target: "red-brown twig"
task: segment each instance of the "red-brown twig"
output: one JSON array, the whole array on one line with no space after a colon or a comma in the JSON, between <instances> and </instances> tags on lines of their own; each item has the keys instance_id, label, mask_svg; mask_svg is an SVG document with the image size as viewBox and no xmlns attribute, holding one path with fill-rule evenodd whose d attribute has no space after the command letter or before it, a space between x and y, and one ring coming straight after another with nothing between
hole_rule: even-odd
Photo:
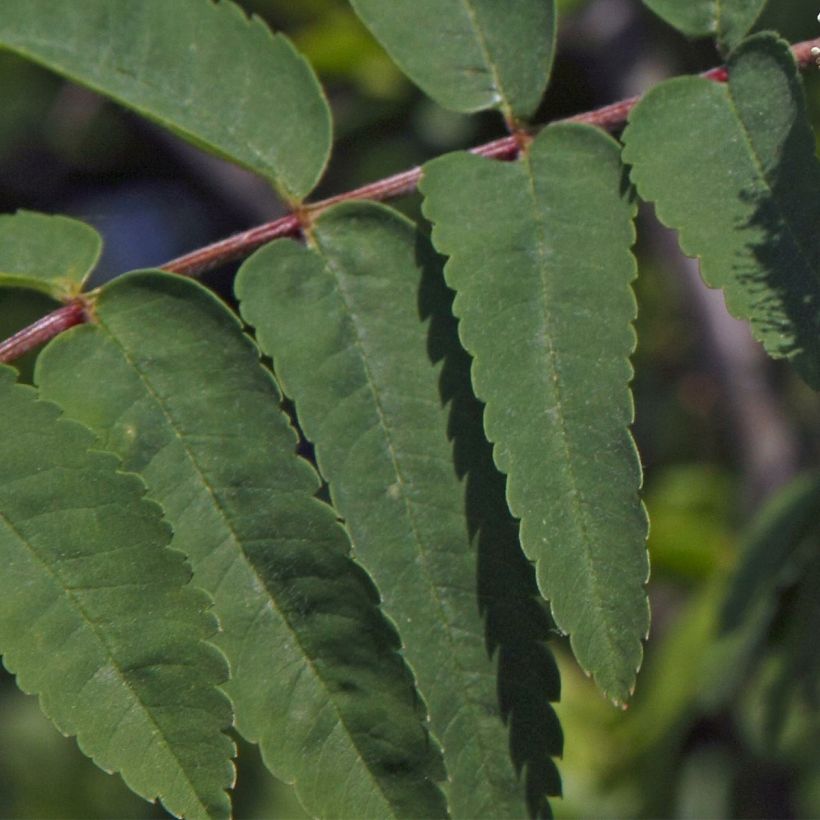
<instances>
[{"instance_id":1,"label":"red-brown twig","mask_svg":"<svg viewBox=\"0 0 820 820\"><path fill-rule=\"evenodd\" d=\"M278 238L300 235L302 221L340 202L360 200L384 201L410 193L416 189L422 172L420 166L312 204L305 204L300 214L290 214L222 240L164 264L162 270L189 276L195 276L220 265L246 256L264 244ZM518 144L514 136L507 136L470 150L484 157L512 160L518 155Z\"/></svg>"},{"instance_id":2,"label":"red-brown twig","mask_svg":"<svg viewBox=\"0 0 820 820\"><path fill-rule=\"evenodd\" d=\"M422 174L422 168L418 166L395 175L344 193L304 206L301 216L292 214L235 235L166 263L162 268L167 271L194 277L222 264L248 255L262 245L277 238L299 235L301 228L301 219L308 218L340 202L362 200L383 201L411 193L416 189ZM627 116L641 97L636 96L590 112L586 112L558 121L590 124L609 130L615 129L624 124ZM516 135L510 135L470 149L471 153L501 160L514 160L519 154L520 142ZM720 66L702 75L717 82L724 82L727 78L726 68Z\"/></svg>"},{"instance_id":3,"label":"red-brown twig","mask_svg":"<svg viewBox=\"0 0 820 820\"><path fill-rule=\"evenodd\" d=\"M87 319L84 302L80 299L75 299L54 311L42 317L32 324L0 343L0 363L9 362L20 357L30 350L47 341L73 326L84 323Z\"/></svg>"},{"instance_id":4,"label":"red-brown twig","mask_svg":"<svg viewBox=\"0 0 820 820\"><path fill-rule=\"evenodd\" d=\"M307 220L331 206L346 201L367 200L384 201L415 191L422 174L422 167L415 167L395 175L321 201L304 205L301 210L237 234L172 260L161 266L165 271L193 277L225 263L245 257L261 246L277 238L298 236ZM86 311L81 301L75 300L41 319L0 344L0 362L9 362L74 325L86 321ZM608 130L616 129L624 124L629 113L641 97L636 96L592 111L579 114L560 121L591 124ZM518 156L520 140L518 135L511 135L471 149L471 153L502 160L513 160ZM799 67L805 69L816 64L811 49L820 46L819 38L792 45L792 52ZM717 82L725 82L728 77L726 68L722 66L706 71L702 76Z\"/></svg>"}]
</instances>

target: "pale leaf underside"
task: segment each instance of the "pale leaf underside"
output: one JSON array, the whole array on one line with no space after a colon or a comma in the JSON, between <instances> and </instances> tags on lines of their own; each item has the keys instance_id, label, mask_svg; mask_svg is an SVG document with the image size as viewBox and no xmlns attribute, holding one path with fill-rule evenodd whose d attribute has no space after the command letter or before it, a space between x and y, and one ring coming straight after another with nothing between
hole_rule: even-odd
<instances>
[{"instance_id":1,"label":"pale leaf underside","mask_svg":"<svg viewBox=\"0 0 820 820\"><path fill-rule=\"evenodd\" d=\"M136 3L114 0L3 0L0 18L0 48L9 49L116 100L201 146L267 177L290 199L298 200L307 195L319 179L328 158L331 141L330 113L313 70L282 34L272 35L260 18L249 19L231 0L140 0Z\"/></svg>"},{"instance_id":2,"label":"pale leaf underside","mask_svg":"<svg viewBox=\"0 0 820 820\"><path fill-rule=\"evenodd\" d=\"M205 612L209 597L187 585L191 574L180 553L166 549L171 534L157 506L142 499L145 487L136 476L118 473L119 462L111 454L87 451L96 445L94 435L78 424L60 419L56 406L36 400L33 389L15 385L13 371L3 366L0 370L0 417L14 420L14 434L0 438L0 561L0 650L23 691L39 694L43 710L64 734L77 735L80 747L105 771L119 771L132 789L149 800L159 797L170 811L182 817L228 817L231 808L225 790L233 784L232 743L221 731L231 725L230 703L217 687L229 674L223 655L203 641L216 631L216 620Z\"/></svg>"},{"instance_id":3,"label":"pale leaf underside","mask_svg":"<svg viewBox=\"0 0 820 820\"><path fill-rule=\"evenodd\" d=\"M432 726L445 751L450 811L457 817L513 817L525 814L525 789L516 779L496 693L496 666L487 655L478 601L476 557L470 542L463 487L459 485L446 432L447 418L437 389L437 373L427 356L427 330L418 315L419 285L431 250L409 222L385 207L367 203L340 206L324 213L311 228L311 249L285 239L258 252L243 265L236 282L243 317L255 327L262 349L271 355L284 391L295 400L301 425L316 449L318 463L351 536L355 552L379 585L386 611L400 628L405 651L430 711ZM520 593L510 588L510 600Z\"/></svg>"},{"instance_id":4,"label":"pale leaf underside","mask_svg":"<svg viewBox=\"0 0 820 820\"><path fill-rule=\"evenodd\" d=\"M533 115L545 90L552 65L555 40L555 9L553 0L509 0L503 3L490 0L351 0L354 9L402 69L431 97L445 107L466 113L497 107L510 119L526 119Z\"/></svg>"},{"instance_id":5,"label":"pale leaf underside","mask_svg":"<svg viewBox=\"0 0 820 820\"><path fill-rule=\"evenodd\" d=\"M498 467L508 476L507 497L512 513L520 519L523 551L536 563L539 588L550 602L557 625L569 634L577 659L610 698L622 704L632 691L648 626L648 609L644 586L648 572L645 513L637 496L642 474L629 430L634 409L628 386L632 373L628 358L636 343L631 324L637 308L629 283L634 276L632 206L624 194L617 144L597 130L576 126L552 126L541 133L526 156L515 163L499 163L464 153L446 156L425 165L422 187L425 213L434 224L433 243L450 258L445 269L448 283L456 292L454 306L462 342L474 358L472 377L477 396L486 403L484 424Z\"/></svg>"},{"instance_id":6,"label":"pale leaf underside","mask_svg":"<svg viewBox=\"0 0 820 820\"><path fill-rule=\"evenodd\" d=\"M127 469L139 472L175 529L175 545L191 558L196 583L212 593L222 629L217 641L231 663L232 678L225 689L234 701L239 732L260 744L265 762L277 776L296 785L297 794L312 815L372 818L444 815L443 797L435 784L441 765L438 751L429 739L412 681L397 652L397 637L380 613L371 582L349 557L349 543L332 509L315 498L319 480L311 466L295 454L295 435L279 406L280 394L234 315L203 287L178 277L148 272L122 277L106 287L95 303L95 323L78 328L53 341L38 361L37 378L43 390L98 433L106 446L120 454ZM105 373L105 391L97 389L100 373Z\"/></svg>"}]
</instances>

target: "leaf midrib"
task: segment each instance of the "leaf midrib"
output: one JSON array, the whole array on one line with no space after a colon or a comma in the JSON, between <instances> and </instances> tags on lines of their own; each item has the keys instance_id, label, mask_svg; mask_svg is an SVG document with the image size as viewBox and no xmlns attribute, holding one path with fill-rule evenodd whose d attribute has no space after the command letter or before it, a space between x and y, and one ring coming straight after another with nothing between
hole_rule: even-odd
<instances>
[{"instance_id":1,"label":"leaf midrib","mask_svg":"<svg viewBox=\"0 0 820 820\"><path fill-rule=\"evenodd\" d=\"M526 166L526 176L532 207L532 213L537 233L536 244L539 261L539 276L544 309L541 313L544 322L543 326L548 332L541 334L546 341L546 351L550 372L556 395L556 414L559 420L561 442L566 460L569 477L571 502L574 510L573 520L576 524L583 548L582 555L587 575L594 590L598 593L600 584L589 549L591 540L589 523L581 499L581 494L572 456L572 446L565 416L562 384L558 364L558 354L552 340L552 324L549 307L552 303L549 297L550 285L547 275L548 265L548 253L544 243L548 225L543 220L536 190L531 152L526 150L522 155ZM585 603L596 611L599 623L604 623L606 636L614 655L618 656L617 641L613 641L613 626L603 612L600 593Z\"/></svg>"},{"instance_id":2,"label":"leaf midrib","mask_svg":"<svg viewBox=\"0 0 820 820\"><path fill-rule=\"evenodd\" d=\"M273 605L298 646L314 679L319 682L321 689L328 694L327 701L331 704L338 721L345 729L345 736L356 751L357 758L389 808L391 816L395 816L392 802L384 792L384 788L365 761L365 757L355 740L352 732L341 713L331 690L317 668L312 657L306 650L299 634L293 627L288 617L279 607L275 597L270 591L267 584L245 552L240 539L225 508L218 500L214 490L193 453L187 445L183 434L177 425L170 411L165 405L159 393L155 390L148 377L137 364L125 347L98 314L95 318L97 326L103 330L120 350L127 363L133 368L147 392L159 409L179 443L188 460L223 522L231 540L236 547L236 554L241 555L245 563L266 593L266 598ZM153 499L160 503L160 499Z\"/></svg>"},{"instance_id":3,"label":"leaf midrib","mask_svg":"<svg viewBox=\"0 0 820 820\"><path fill-rule=\"evenodd\" d=\"M182 763L172 746L167 743L164 732L151 711L142 701L128 679L124 674L104 634L70 587L64 584L58 572L50 566L33 544L14 525L2 511L0 511L0 521L37 561L55 584L71 602L83 621L102 647L124 690L130 693L132 702L140 706L143 713L156 730L156 736L162 739L162 745L165 750L177 763L177 778L181 773L190 788L190 792L203 810L205 816L211 816L209 809L199 798L198 791L195 785L189 778L186 767ZM149 737L149 746L154 740ZM124 767L121 771L126 774Z\"/></svg>"},{"instance_id":4,"label":"leaf midrib","mask_svg":"<svg viewBox=\"0 0 820 820\"><path fill-rule=\"evenodd\" d=\"M490 54L488 45L482 29L476 17L472 4L469 0L460 0L475 34L476 40L485 63L491 74L494 86L499 95L504 119L512 123L513 115L509 99L495 63Z\"/></svg>"},{"instance_id":5,"label":"leaf midrib","mask_svg":"<svg viewBox=\"0 0 820 820\"><path fill-rule=\"evenodd\" d=\"M439 621L447 626L445 630L450 648L450 656L457 669L459 679L466 680L468 675L461 661L457 646L437 585L433 580L429 567L429 558L416 519L415 504L405 491L406 482L400 465L400 461L377 384L370 368L365 344L360 333L355 311L351 308L351 302L343 283L343 276L331 255L326 253L319 238L314 233L312 245L333 277L342 304L353 328L354 336L354 345L358 352L377 414L395 475L401 488L401 496L406 512L405 516L410 526L417 548L417 553L421 558L420 565L439 614ZM494 792L505 792L493 778L494 773L487 763L491 756L487 752L487 744L481 731L477 731L476 735L481 752L481 768L486 768L488 772L487 779L491 784ZM473 714L480 708L473 700L465 697L465 703ZM449 725L459 716L456 711L443 731L449 730ZM441 737L445 761L450 757ZM474 726L481 726L480 720L476 720Z\"/></svg>"}]
</instances>

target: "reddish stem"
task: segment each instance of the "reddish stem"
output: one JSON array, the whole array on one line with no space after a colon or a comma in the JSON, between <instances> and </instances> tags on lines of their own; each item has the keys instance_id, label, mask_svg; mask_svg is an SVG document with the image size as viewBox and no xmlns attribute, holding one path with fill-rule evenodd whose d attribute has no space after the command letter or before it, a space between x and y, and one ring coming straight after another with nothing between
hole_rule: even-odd
<instances>
[{"instance_id":1,"label":"reddish stem","mask_svg":"<svg viewBox=\"0 0 820 820\"><path fill-rule=\"evenodd\" d=\"M411 193L416 189L422 174L422 168L418 166L397 174L344 193L304 206L301 214L291 214L220 241L166 263L162 268L170 272L194 277L227 262L246 256L268 241L287 236L299 236L303 219L308 219L333 205L343 202L360 200L383 201ZM590 124L609 130L616 129L624 124L629 113L639 100L639 95L589 112L580 114L558 121ZM472 154L507 161L517 158L522 141L518 133L469 149ZM796 58L805 51L805 60L797 59L801 67L814 61L809 49L819 40L799 44L793 47ZM703 73L704 78L724 83L728 78L727 69L721 66Z\"/></svg>"},{"instance_id":2,"label":"reddish stem","mask_svg":"<svg viewBox=\"0 0 820 820\"><path fill-rule=\"evenodd\" d=\"M408 170L318 202L304 205L302 212L288 215L227 238L166 263L161 268L166 271L188 276L196 276L222 264L248 255L259 247L277 238L298 236L301 232L303 221L336 204L347 201L365 200L382 201L410 193L416 189L422 172L421 167L415 167ZM472 153L491 158L506 160L513 160L518 154L518 143L515 136L507 136L471 149Z\"/></svg>"},{"instance_id":3,"label":"reddish stem","mask_svg":"<svg viewBox=\"0 0 820 820\"><path fill-rule=\"evenodd\" d=\"M23 329L4 341L0 343L0 364L13 361L39 345L47 341L73 326L86 322L86 310L84 302L80 299L76 299L39 319L31 325Z\"/></svg>"},{"instance_id":4,"label":"reddish stem","mask_svg":"<svg viewBox=\"0 0 820 820\"><path fill-rule=\"evenodd\" d=\"M331 206L345 201L368 200L383 201L415 191L422 174L422 167L416 167L384 179L303 207L300 211L258 226L177 258L163 265L161 269L182 275L195 276L220 265L246 256L261 246L277 238L297 236L310 218ZM0 344L0 362L9 362L74 325L87 321L86 307L81 300L75 300L44 317ZM641 97L637 96L592 111L579 114L559 121L590 124L609 130L623 126L629 113ZM471 149L473 154L501 160L514 160L518 155L521 142L520 135L514 134ZM800 69L815 66L815 57L810 50L820 46L819 38L792 45L792 53ZM703 77L718 82L727 82L728 72L724 65L702 73Z\"/></svg>"}]
</instances>

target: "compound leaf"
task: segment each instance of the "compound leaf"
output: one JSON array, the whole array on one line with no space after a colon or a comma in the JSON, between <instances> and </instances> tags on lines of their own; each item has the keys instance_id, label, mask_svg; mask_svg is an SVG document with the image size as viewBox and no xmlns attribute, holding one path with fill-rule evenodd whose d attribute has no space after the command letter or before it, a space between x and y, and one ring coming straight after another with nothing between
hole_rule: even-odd
<instances>
[{"instance_id":1,"label":"compound leaf","mask_svg":"<svg viewBox=\"0 0 820 820\"><path fill-rule=\"evenodd\" d=\"M0 24L0 45L118 101L202 147L257 172L270 179L288 199L297 200L309 193L320 177L328 157L331 140L330 112L312 68L282 34L273 35L259 18L248 19L238 6L227 0L143 0L125 3L118 0L4 0Z\"/></svg>"},{"instance_id":2,"label":"compound leaf","mask_svg":"<svg viewBox=\"0 0 820 820\"><path fill-rule=\"evenodd\" d=\"M632 165L632 179L643 199L654 202L660 221L679 231L681 248L689 255L699 257L702 276L709 286L723 288L729 312L751 323L752 332L772 357L788 359L810 385L820 389L820 245L817 235L820 218L820 172L799 78L787 44L770 34L759 34L743 43L731 56L727 86L696 77L676 78L653 89L633 111L624 136L626 161Z\"/></svg>"},{"instance_id":3,"label":"compound leaf","mask_svg":"<svg viewBox=\"0 0 820 820\"><path fill-rule=\"evenodd\" d=\"M171 534L157 506L142 499L146 489L138 477L118 472L119 461L111 454L89 451L96 439L85 427L59 417L59 408L37 399L34 389L14 384L14 371L0 366L0 416L14 424L13 434L0 437L0 561L0 647L6 664L24 691L39 695L42 708L64 734L76 735L81 749L106 771L119 771L133 790L150 801L158 796L170 811L185 817L228 817L231 808L225 789L233 785L232 742L220 731L231 725L231 704L216 687L228 677L227 663L216 648L203 642L216 631L216 620L205 612L211 600L200 590L187 586L191 574L180 553L167 549Z\"/></svg>"},{"instance_id":4,"label":"compound leaf","mask_svg":"<svg viewBox=\"0 0 820 820\"><path fill-rule=\"evenodd\" d=\"M45 295L41 290L23 287L2 286L0 290L0 339L6 339L51 312L60 307L60 303ZM30 385L33 381L33 371L37 353L36 349L14 360L14 366L18 373L18 381Z\"/></svg>"},{"instance_id":5,"label":"compound leaf","mask_svg":"<svg viewBox=\"0 0 820 820\"><path fill-rule=\"evenodd\" d=\"M234 702L238 729L247 739L259 742L266 763L279 778L294 783L305 807L317 817L444 817L444 798L433 781L441 768L439 756L424 727L424 715L408 672L399 655L397 635L378 611L377 595L365 573L349 558L349 543L331 508L314 497L320 481L309 463L295 455L296 437L279 405L281 397L270 373L261 366L255 346L241 331L238 319L218 299L194 282L156 272L140 272L118 279L103 289L94 306L95 323L78 327L51 342L39 359L36 376L44 391L99 434L104 445L120 454L127 468L143 474L151 497L161 503L175 531L175 545L190 557L198 584L212 593L223 630L216 640L231 662L232 679L225 688ZM105 373L105 392L95 389Z\"/></svg>"},{"instance_id":6,"label":"compound leaf","mask_svg":"<svg viewBox=\"0 0 820 820\"><path fill-rule=\"evenodd\" d=\"M432 726L445 751L450 809L456 817L514 817L526 814L525 792L511 762L496 691L495 665L487 655L477 592L476 554L470 542L464 490L458 479L447 434L447 417L437 389L438 374L427 353L427 329L418 316L419 281L434 257L429 246L408 221L381 205L363 203L342 205L325 212L311 227L310 249L290 240L280 240L255 253L241 268L236 285L243 317L255 328L262 349L273 357L275 370L286 394L294 398L302 427L315 448L320 471L328 481L334 504L346 522L357 555L380 586L385 609L400 627L406 654L430 709ZM547 709L548 690L532 694ZM509 599L514 602L519 591L509 588Z\"/></svg>"},{"instance_id":7,"label":"compound leaf","mask_svg":"<svg viewBox=\"0 0 820 820\"><path fill-rule=\"evenodd\" d=\"M633 240L632 206L624 189L617 144L601 132L582 126L554 126L543 130L519 162L501 163L465 153L449 155L426 164L422 184L425 214L434 222L433 244L450 258L445 269L448 284L456 291L454 306L462 342L473 357L472 378L477 397L486 403L484 424L498 468L507 475L507 498L512 514L521 519L521 542L526 556L537 563L538 586L551 603L555 623L568 634L580 664L614 702L623 703L632 691L648 627L646 519L638 494L642 474L629 427L633 419L629 357L636 343L631 324L637 310L630 286L636 267L629 250Z\"/></svg>"},{"instance_id":8,"label":"compound leaf","mask_svg":"<svg viewBox=\"0 0 820 820\"><path fill-rule=\"evenodd\" d=\"M487 0L351 0L354 9L404 72L430 96L442 105L460 112L471 112L498 107L509 120L530 118L537 109L548 81L553 59L556 25L554 0L516 0L504 3Z\"/></svg>"},{"instance_id":9,"label":"compound leaf","mask_svg":"<svg viewBox=\"0 0 820 820\"><path fill-rule=\"evenodd\" d=\"M0 215L0 285L23 287L38 290L58 300L72 297L81 291L83 283L98 261L102 248L102 241L98 233L88 224L66 217L23 211L14 214Z\"/></svg>"},{"instance_id":10,"label":"compound leaf","mask_svg":"<svg viewBox=\"0 0 820 820\"><path fill-rule=\"evenodd\" d=\"M765 7L767 0L689 0L685 2L678 0L644 0L644 4L668 23L690 37L716 37L720 44L729 48L735 47L751 29Z\"/></svg>"}]
</instances>

